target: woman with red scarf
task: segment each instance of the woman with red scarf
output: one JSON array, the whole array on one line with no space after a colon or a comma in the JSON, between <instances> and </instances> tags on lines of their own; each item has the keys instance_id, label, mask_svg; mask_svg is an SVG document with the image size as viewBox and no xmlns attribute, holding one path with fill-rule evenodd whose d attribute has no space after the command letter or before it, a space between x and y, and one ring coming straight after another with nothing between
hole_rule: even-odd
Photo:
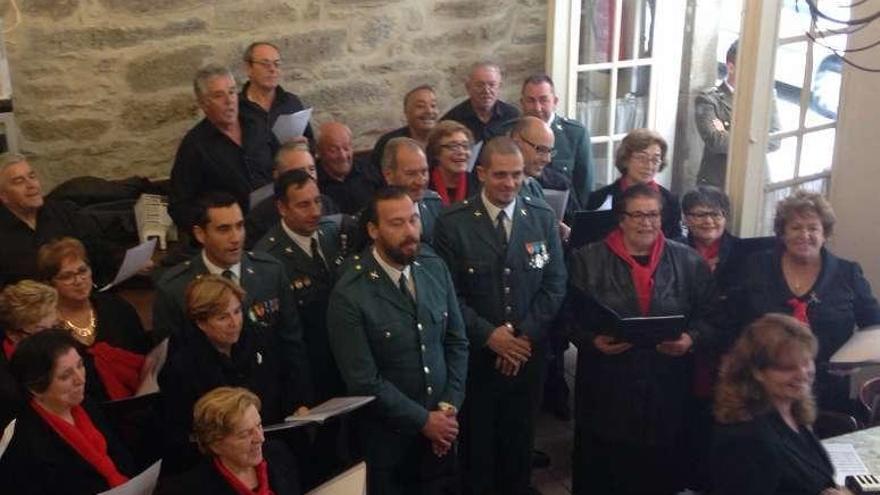
<instances>
[{"instance_id":1,"label":"woman with red scarf","mask_svg":"<svg viewBox=\"0 0 880 495\"><path fill-rule=\"evenodd\" d=\"M655 181L657 174L665 169L667 164L665 158L668 146L664 138L653 130L641 128L630 131L621 142L616 152L615 167L621 172L621 177L612 183L590 194L585 209L594 210L604 206L609 197L615 206L624 191L635 184L644 184L661 194L662 218L662 230L667 239L678 239L681 235L681 212L678 197Z\"/></svg>"},{"instance_id":2,"label":"woman with red scarf","mask_svg":"<svg viewBox=\"0 0 880 495\"><path fill-rule=\"evenodd\" d=\"M479 188L478 182L474 174L468 172L468 163L471 157L471 149L473 145L473 138L470 130L459 122L448 120L437 124L429 135L426 147L426 153L430 169L430 175L429 188L437 192L444 207L462 201L475 193Z\"/></svg>"},{"instance_id":3,"label":"woman with red scarf","mask_svg":"<svg viewBox=\"0 0 880 495\"><path fill-rule=\"evenodd\" d=\"M852 335L855 330L880 323L880 307L858 263L839 258L826 249L825 242L833 233L835 217L831 206L821 194L804 191L797 191L777 204L774 228L779 247L755 254L750 258L744 271L742 298L738 305L741 309L742 324L747 324L769 312L788 314L809 325L819 342L819 350L816 359L815 393L820 410L829 410L853 414L853 403L849 397L849 377L830 374L827 369L827 361Z\"/></svg>"},{"instance_id":4,"label":"woman with red scarf","mask_svg":"<svg viewBox=\"0 0 880 495\"><path fill-rule=\"evenodd\" d=\"M91 358L101 386L98 390L103 396L94 399L115 400L131 397L139 390L154 363L145 364L144 354L149 350L149 340L134 308L126 301L111 293L93 291L92 273L84 246L76 238L64 237L43 245L38 252L37 260L38 274L58 291L59 326L68 330L73 338L82 345Z\"/></svg>"},{"instance_id":5,"label":"woman with red scarf","mask_svg":"<svg viewBox=\"0 0 880 495\"><path fill-rule=\"evenodd\" d=\"M196 402L193 412L193 435L200 449L208 458L199 466L175 479L169 479L159 491L160 495L297 495L301 493L295 467L296 462L284 445L273 442L265 443L260 414L260 400L256 395L243 388L229 387L218 387L207 393Z\"/></svg>"},{"instance_id":6,"label":"woman with red scarf","mask_svg":"<svg viewBox=\"0 0 880 495\"><path fill-rule=\"evenodd\" d=\"M648 184L637 184L624 191L614 205L619 224L602 242L593 243L575 252L570 261L569 305L573 328L572 340L578 348L573 465L573 493L658 494L676 494L684 485L685 460L681 447L686 404L690 391L690 353L701 338L713 332L709 319L714 299L714 282L707 266L695 251L681 244L666 239L661 229L662 196ZM684 315L687 325L677 338L648 346L638 346L614 336L612 311L621 317Z\"/></svg>"},{"instance_id":7,"label":"woman with red scarf","mask_svg":"<svg viewBox=\"0 0 880 495\"><path fill-rule=\"evenodd\" d=\"M10 369L28 402L18 414L13 438L0 462L0 482L4 493L20 495L91 495L105 491L125 483L131 474L129 454L104 424L98 410L92 409L84 402L86 377L83 361L76 349L76 343L64 330L50 329L26 338L18 344L10 362Z\"/></svg>"}]
</instances>

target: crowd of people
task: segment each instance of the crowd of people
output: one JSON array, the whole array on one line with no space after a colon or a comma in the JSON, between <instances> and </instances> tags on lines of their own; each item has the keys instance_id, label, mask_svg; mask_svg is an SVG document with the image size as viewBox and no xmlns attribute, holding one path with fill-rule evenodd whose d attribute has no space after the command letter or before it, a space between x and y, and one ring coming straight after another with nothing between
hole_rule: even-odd
<instances>
[{"instance_id":1,"label":"crowd of people","mask_svg":"<svg viewBox=\"0 0 880 495\"><path fill-rule=\"evenodd\" d=\"M573 419L572 492L670 495L684 489L721 494L844 494L811 427L821 410L853 414L848 377L830 373L825 364L857 329L880 323L880 308L858 264L834 256L825 245L837 221L829 204L820 194L798 191L778 203L773 238L739 239L728 231L731 204L720 188L702 185L680 197L655 181L668 162L666 139L650 129L634 129L621 141L614 160L621 177L594 192L589 133L581 123L559 116L553 80L539 73L524 80L519 108L500 100L501 68L492 62L473 65L464 84L469 97L440 118L433 87L418 85L403 97L406 126L380 137L372 153L354 156L351 130L342 122L327 122L283 143L271 132L276 119L304 108L299 98L280 87L282 61L275 45L258 41L243 53L248 80L240 91L229 69L210 65L196 72L193 91L205 117L183 137L171 170L169 211L182 235L176 264L153 268L155 296L151 326L146 330L131 304L115 294L93 291L93 272L108 261L99 236L72 207L44 199L39 179L23 155L8 153L0 157L0 321L0 423L15 422L11 441L0 459L0 487L16 494L92 494L122 485L157 458L163 461L158 493L299 494L341 472L358 459L366 460L369 494L532 494L531 469L542 460L534 445L536 421L542 407L565 421ZM311 429L295 428L265 434L262 427L305 413L327 399L345 395L375 396L375 401L350 415ZM575 212L611 204L614 224L584 247L570 243ZM105 406L148 395L157 398L146 414L121 427ZM578 350L573 412L563 372L563 356L571 341ZM570 192L559 213L544 200L549 190ZM251 205L251 192L271 183L272 197Z\"/></svg>"}]
</instances>

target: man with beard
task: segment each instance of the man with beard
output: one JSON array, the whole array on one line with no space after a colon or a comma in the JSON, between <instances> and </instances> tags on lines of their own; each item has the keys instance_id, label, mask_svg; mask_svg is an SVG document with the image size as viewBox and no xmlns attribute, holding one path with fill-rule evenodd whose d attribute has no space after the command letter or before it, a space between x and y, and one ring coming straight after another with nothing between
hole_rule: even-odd
<instances>
[{"instance_id":1,"label":"man with beard","mask_svg":"<svg viewBox=\"0 0 880 495\"><path fill-rule=\"evenodd\" d=\"M382 168L382 160L387 143L393 138L402 137L411 138L421 145L423 150L427 143L428 135L436 124L439 116L437 109L436 94L433 87L427 84L418 86L407 93L404 99L404 109L407 125L387 133L380 137L374 146L371 159L372 166L379 175L384 175Z\"/></svg>"},{"instance_id":2,"label":"man with beard","mask_svg":"<svg viewBox=\"0 0 880 495\"><path fill-rule=\"evenodd\" d=\"M524 178L522 154L512 138L501 136L491 140L483 147L478 173L483 187L480 193L445 210L436 222L434 248L446 260L456 285L471 347L465 407L463 412L461 457L465 493L477 495L498 494L524 495L531 493L530 478L532 443L541 390L547 329L561 305L565 293L566 273L556 215L544 201L518 195Z\"/></svg>"},{"instance_id":3,"label":"man with beard","mask_svg":"<svg viewBox=\"0 0 880 495\"><path fill-rule=\"evenodd\" d=\"M469 98L451 109L440 120L454 120L463 124L471 131L475 142L486 141L491 137L489 133L490 129L512 119L519 117L520 113L516 107L499 99L502 82L501 68L496 64L489 62L481 62L473 65L466 80L465 85Z\"/></svg>"},{"instance_id":4,"label":"man with beard","mask_svg":"<svg viewBox=\"0 0 880 495\"><path fill-rule=\"evenodd\" d=\"M433 239L433 228L442 207L440 196L434 191L427 188L429 171L426 157L422 147L415 140L405 137L399 137L389 140L382 161L382 169L386 182L390 185L404 188L418 208L421 222L421 241L430 244Z\"/></svg>"},{"instance_id":5,"label":"man with beard","mask_svg":"<svg viewBox=\"0 0 880 495\"><path fill-rule=\"evenodd\" d=\"M328 310L328 338L350 395L372 395L376 397L360 417L359 434L368 469L368 492L386 495L457 493L454 444L458 435L457 412L463 400L468 353L464 327L452 281L443 260L435 255L419 251L419 215L406 191L398 188L385 188L376 193L365 211L368 233L374 243L348 265L331 295Z\"/></svg>"}]
</instances>

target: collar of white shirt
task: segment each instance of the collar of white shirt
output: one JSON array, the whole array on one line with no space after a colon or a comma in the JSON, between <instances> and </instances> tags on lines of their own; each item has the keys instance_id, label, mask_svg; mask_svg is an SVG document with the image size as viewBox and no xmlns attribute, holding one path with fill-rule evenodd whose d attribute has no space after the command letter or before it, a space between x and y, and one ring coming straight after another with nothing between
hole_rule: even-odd
<instances>
[{"instance_id":1,"label":"collar of white shirt","mask_svg":"<svg viewBox=\"0 0 880 495\"><path fill-rule=\"evenodd\" d=\"M323 256L318 237L318 231L316 231L310 236L302 236L291 229L281 220L281 226L283 230L293 242L297 244L310 258L311 256L311 239L315 239L318 243L318 247L319 253Z\"/></svg>"},{"instance_id":2,"label":"collar of white shirt","mask_svg":"<svg viewBox=\"0 0 880 495\"><path fill-rule=\"evenodd\" d=\"M498 214L503 210L506 214L505 225L508 231L508 236L510 231L509 227L512 220L516 205L516 200L512 201L502 209L492 203L487 197L484 189L481 193L481 199L494 225L497 221Z\"/></svg>"},{"instance_id":3,"label":"collar of white shirt","mask_svg":"<svg viewBox=\"0 0 880 495\"><path fill-rule=\"evenodd\" d=\"M222 276L222 274L225 269L218 266L212 263L208 258L203 248L202 253L202 259L207 269L210 274ZM241 279L240 272L241 274L241 264L240 262L229 267L228 270L232 271L235 277L235 280L238 281Z\"/></svg>"},{"instance_id":4,"label":"collar of white shirt","mask_svg":"<svg viewBox=\"0 0 880 495\"><path fill-rule=\"evenodd\" d=\"M408 289L410 290L411 294L415 295L414 282L411 273L411 266L407 265L401 270L399 270L387 263L380 255L377 251L375 245L372 250L372 255L380 266L386 273L395 285L398 286L401 273L405 276Z\"/></svg>"}]
</instances>

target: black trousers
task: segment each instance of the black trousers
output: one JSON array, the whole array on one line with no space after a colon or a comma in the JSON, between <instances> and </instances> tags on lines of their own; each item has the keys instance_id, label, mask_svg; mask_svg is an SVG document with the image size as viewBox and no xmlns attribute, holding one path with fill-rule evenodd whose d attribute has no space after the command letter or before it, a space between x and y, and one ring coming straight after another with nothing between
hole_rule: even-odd
<instances>
[{"instance_id":1,"label":"black trousers","mask_svg":"<svg viewBox=\"0 0 880 495\"><path fill-rule=\"evenodd\" d=\"M369 494L384 495L459 495L460 480L458 474L458 465L456 453L454 447L444 457L438 457L432 452L430 443L425 437L420 437L404 455L400 464L389 468L384 467L380 468L368 465L367 480Z\"/></svg>"},{"instance_id":2,"label":"black trousers","mask_svg":"<svg viewBox=\"0 0 880 495\"><path fill-rule=\"evenodd\" d=\"M460 456L462 469L463 493L470 495L519 495L528 493L531 475L531 457L536 419L542 394L544 370L546 366L543 348L534 348L531 358L515 377L505 377L495 370L493 358L488 351L474 352L470 360L465 402L460 417L462 427Z\"/></svg>"}]
</instances>

